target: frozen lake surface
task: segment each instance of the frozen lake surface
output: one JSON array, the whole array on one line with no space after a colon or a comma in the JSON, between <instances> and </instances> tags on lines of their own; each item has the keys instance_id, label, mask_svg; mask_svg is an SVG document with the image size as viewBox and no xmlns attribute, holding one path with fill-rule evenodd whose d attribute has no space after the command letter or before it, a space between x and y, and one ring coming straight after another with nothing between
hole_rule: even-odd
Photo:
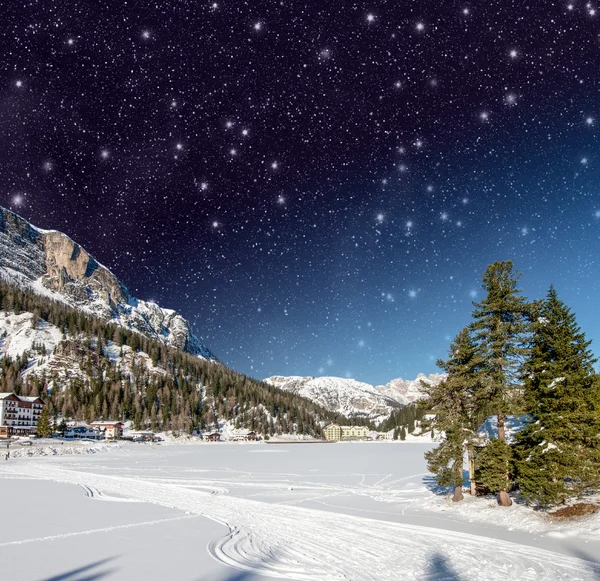
<instances>
[{"instance_id":1,"label":"frozen lake surface","mask_svg":"<svg viewBox=\"0 0 600 581\"><path fill-rule=\"evenodd\" d=\"M455 505L436 489L426 470L423 454L429 445L414 443L369 443L268 445L219 443L184 445L128 445L102 454L10 459L0 464L0 493L3 525L0 529L0 579L10 581L174 580L191 581L263 581L267 579L304 580L396 581L400 579L461 581L482 580L600 580L600 515L570 523L557 522L524 506L497 507L491 499L470 499Z\"/></svg>"}]
</instances>

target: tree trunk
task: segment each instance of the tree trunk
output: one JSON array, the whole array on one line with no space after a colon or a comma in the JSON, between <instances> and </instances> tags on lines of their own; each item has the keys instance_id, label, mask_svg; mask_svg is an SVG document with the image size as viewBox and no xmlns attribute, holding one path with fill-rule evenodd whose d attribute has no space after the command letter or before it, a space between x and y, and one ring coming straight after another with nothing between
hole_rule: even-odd
<instances>
[{"instance_id":1,"label":"tree trunk","mask_svg":"<svg viewBox=\"0 0 600 581\"><path fill-rule=\"evenodd\" d=\"M468 462L469 475L470 483L470 493L473 497L477 495L475 479L475 470L474 451L471 445L467 448Z\"/></svg>"},{"instance_id":2,"label":"tree trunk","mask_svg":"<svg viewBox=\"0 0 600 581\"><path fill-rule=\"evenodd\" d=\"M498 413L497 417L498 437L499 440L504 441L505 439L505 418L503 413Z\"/></svg>"},{"instance_id":3,"label":"tree trunk","mask_svg":"<svg viewBox=\"0 0 600 581\"><path fill-rule=\"evenodd\" d=\"M498 417L498 439L505 442L505 418L503 413L499 413L497 419ZM512 502L508 494L507 488L500 491L498 499L498 504L501 506L511 506ZM507 484L510 477L507 471L506 476Z\"/></svg>"},{"instance_id":4,"label":"tree trunk","mask_svg":"<svg viewBox=\"0 0 600 581\"><path fill-rule=\"evenodd\" d=\"M463 471L464 453L461 447L461 452L460 457L456 458L454 467L455 473L455 487L454 494L452 500L454 502L462 501L464 497L462 492L463 476Z\"/></svg>"}]
</instances>

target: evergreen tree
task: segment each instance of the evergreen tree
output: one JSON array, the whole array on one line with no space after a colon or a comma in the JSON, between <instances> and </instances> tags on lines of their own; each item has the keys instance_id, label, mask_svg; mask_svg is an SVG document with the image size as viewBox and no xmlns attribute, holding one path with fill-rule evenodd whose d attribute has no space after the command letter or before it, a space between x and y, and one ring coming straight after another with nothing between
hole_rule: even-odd
<instances>
[{"instance_id":1,"label":"evergreen tree","mask_svg":"<svg viewBox=\"0 0 600 581\"><path fill-rule=\"evenodd\" d=\"M49 411L48 406L44 406L40 415L37 422L36 431L36 435L40 437L50 437L52 434L52 427L50 423L50 415Z\"/></svg>"},{"instance_id":2,"label":"evergreen tree","mask_svg":"<svg viewBox=\"0 0 600 581\"><path fill-rule=\"evenodd\" d=\"M438 485L455 487L453 501L463 500L462 490L463 478L463 460L466 452L469 458L471 480L473 484L472 463L473 442L476 436L476 431L483 418L481 411L481 403L478 399L479 383L482 360L470 334L469 328L464 328L450 345L448 361L438 360L437 365L447 373L447 378L437 385L433 386L423 383L428 396L421 404L436 416L425 425L444 433L444 437L439 447L425 453L428 464L428 469L435 474Z\"/></svg>"},{"instance_id":3,"label":"evergreen tree","mask_svg":"<svg viewBox=\"0 0 600 581\"><path fill-rule=\"evenodd\" d=\"M524 367L524 382L527 407L534 420L516 436L515 456L516 479L522 494L528 501L543 505L560 503L570 496L579 495L588 489L600 486L600 381L593 368L595 361L589 349L590 343L577 325L575 316L560 299L552 286L536 314L531 354Z\"/></svg>"},{"instance_id":4,"label":"evergreen tree","mask_svg":"<svg viewBox=\"0 0 600 581\"><path fill-rule=\"evenodd\" d=\"M514 272L512 261L495 262L487 267L483 277L483 288L488 294L480 303L474 303L473 322L471 327L475 333L475 339L482 358L481 377L482 394L486 400L489 413L497 416L498 440L505 441L505 416L519 410L518 396L520 392L519 373L527 348L530 308L525 298L521 296L517 285L520 274ZM508 494L510 483L509 472L504 472L505 486L500 489L499 502L503 507L512 504Z\"/></svg>"}]
</instances>

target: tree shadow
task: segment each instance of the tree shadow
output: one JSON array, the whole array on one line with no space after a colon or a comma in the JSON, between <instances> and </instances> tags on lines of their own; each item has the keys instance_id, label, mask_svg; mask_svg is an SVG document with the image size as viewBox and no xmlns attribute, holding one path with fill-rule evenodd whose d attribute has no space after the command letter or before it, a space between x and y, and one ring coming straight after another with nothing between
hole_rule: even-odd
<instances>
[{"instance_id":1,"label":"tree shadow","mask_svg":"<svg viewBox=\"0 0 600 581\"><path fill-rule=\"evenodd\" d=\"M42 579L41 581L96 581L106 577L113 573L117 569L108 569L97 571L92 571L92 570L102 566L109 562L114 560L116 557L107 558L60 574Z\"/></svg>"},{"instance_id":2,"label":"tree shadow","mask_svg":"<svg viewBox=\"0 0 600 581\"><path fill-rule=\"evenodd\" d=\"M445 486L440 486L437 482L434 477L430 475L423 476L423 482L427 489L431 492L439 496L447 496L451 491L451 487Z\"/></svg>"},{"instance_id":3,"label":"tree shadow","mask_svg":"<svg viewBox=\"0 0 600 581\"><path fill-rule=\"evenodd\" d=\"M571 548L571 553L577 558L583 561L588 569L594 574L595 579L600 580L600 562L597 556L589 555L582 550L578 548Z\"/></svg>"},{"instance_id":4,"label":"tree shadow","mask_svg":"<svg viewBox=\"0 0 600 581\"><path fill-rule=\"evenodd\" d=\"M462 581L462 579L454 570L449 563L447 558L443 555L439 553L433 553L430 558L427 568L425 579L439 581Z\"/></svg>"},{"instance_id":5,"label":"tree shadow","mask_svg":"<svg viewBox=\"0 0 600 581\"><path fill-rule=\"evenodd\" d=\"M254 575L260 572L243 571L239 571L223 579L222 581L253 581ZM201 579L197 581L202 581Z\"/></svg>"}]
</instances>

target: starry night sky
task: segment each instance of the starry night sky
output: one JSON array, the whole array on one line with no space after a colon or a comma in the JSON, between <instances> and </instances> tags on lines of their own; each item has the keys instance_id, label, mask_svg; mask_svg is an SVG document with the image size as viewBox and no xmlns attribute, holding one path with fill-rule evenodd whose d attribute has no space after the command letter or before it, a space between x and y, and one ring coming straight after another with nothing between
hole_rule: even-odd
<instances>
[{"instance_id":1,"label":"starry night sky","mask_svg":"<svg viewBox=\"0 0 600 581\"><path fill-rule=\"evenodd\" d=\"M524 3L520 1L451 2L415 0L368 2L153 1L110 2L36 0L4 4L0 43L0 203L41 227L65 231L110 269L139 297L180 311L219 358L233 368L259 378L275 374L340 375L374 383L436 371L435 359L446 356L449 341L470 319L472 300L482 298L480 278L488 262L511 259L523 274L521 287L529 298L541 298L552 282L599 353L600 159L600 5L573 0Z\"/></svg>"}]
</instances>

